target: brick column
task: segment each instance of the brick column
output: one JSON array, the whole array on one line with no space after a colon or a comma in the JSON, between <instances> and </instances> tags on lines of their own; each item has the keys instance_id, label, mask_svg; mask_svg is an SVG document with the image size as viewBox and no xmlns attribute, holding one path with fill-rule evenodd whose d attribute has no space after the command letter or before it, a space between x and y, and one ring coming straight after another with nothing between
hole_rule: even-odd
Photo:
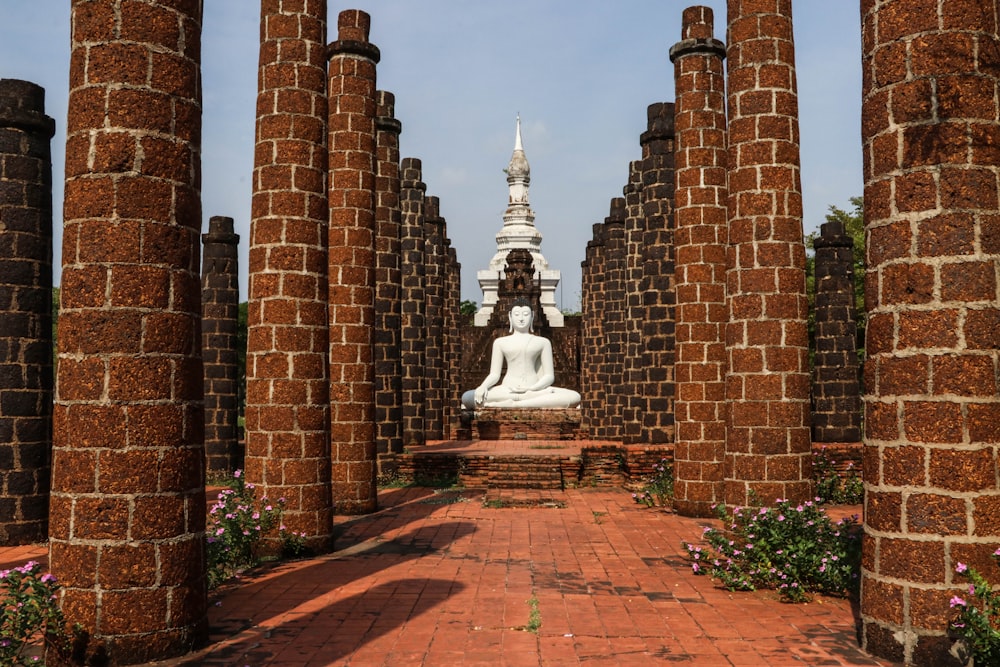
<instances>
[{"instance_id":1,"label":"brick column","mask_svg":"<svg viewBox=\"0 0 1000 667\"><path fill-rule=\"evenodd\" d=\"M373 357L375 245L375 83L379 49L368 41L370 16L359 10L344 10L338 16L338 40L329 45L329 193L330 213L329 242L330 402L332 477L332 495L337 514L363 514L376 510L376 455L374 425L374 361Z\"/></svg>"},{"instance_id":2,"label":"brick column","mask_svg":"<svg viewBox=\"0 0 1000 667\"><path fill-rule=\"evenodd\" d=\"M678 149L675 154L676 344L675 379L676 384L674 464L675 484L674 507L684 516L713 516L713 505L723 501L725 446L725 380L726 366L725 329L727 318L725 296L727 221L725 82L723 67L725 46L713 37L713 12L709 7L697 6L683 10L682 39L669 50L675 69L675 129Z\"/></svg>"},{"instance_id":3,"label":"brick column","mask_svg":"<svg viewBox=\"0 0 1000 667\"><path fill-rule=\"evenodd\" d=\"M306 533L310 548L321 551L332 545L329 436L326 231L328 223L326 184L326 3L322 0L309 0L305 5L287 0L266 0L261 3L261 36L258 84L255 157L250 235L247 364L247 393L245 417L247 479L259 486L259 495L286 499L283 521L290 531Z\"/></svg>"},{"instance_id":4,"label":"brick column","mask_svg":"<svg viewBox=\"0 0 1000 667\"><path fill-rule=\"evenodd\" d=\"M62 284L58 344L59 355L50 510L50 564L62 585L61 604L67 619L104 644L112 664L130 664L168 658L185 653L207 636L204 548L205 510L199 265L200 201L200 3L75 0L71 12L71 69L68 105Z\"/></svg>"},{"instance_id":5,"label":"brick column","mask_svg":"<svg viewBox=\"0 0 1000 667\"><path fill-rule=\"evenodd\" d=\"M231 217L213 216L210 220L208 233L202 235L203 250L202 271L202 354L204 374L205 433L206 469L209 474L229 474L242 466L237 433L238 409L237 383L239 378L237 342L239 299L238 249L239 235L234 233L234 221Z\"/></svg>"},{"instance_id":6,"label":"brick column","mask_svg":"<svg viewBox=\"0 0 1000 667\"><path fill-rule=\"evenodd\" d=\"M845 232L842 221L831 221L821 225L821 234L814 239L815 265L815 344L812 392L812 438L814 442L837 443L855 443L861 441L861 424L859 373L853 268L854 260L853 239Z\"/></svg>"},{"instance_id":7,"label":"brick column","mask_svg":"<svg viewBox=\"0 0 1000 667\"><path fill-rule=\"evenodd\" d=\"M600 437L605 432L606 416L605 388L601 371L603 360L603 342L602 308L604 304L604 223L598 223L593 226L592 238L587 244L586 257L582 265L582 295L581 302L582 314L581 339L581 422L591 438Z\"/></svg>"},{"instance_id":8,"label":"brick column","mask_svg":"<svg viewBox=\"0 0 1000 667\"><path fill-rule=\"evenodd\" d=\"M864 454L865 508L861 609L863 647L878 656L917 665L962 664L949 655L948 620L955 616L948 603L952 594L967 597L967 580L953 571L959 561L994 578L997 573L990 554L1000 546L1000 492L996 474L1000 427L1000 387L997 383L1000 342L1000 223L997 181L1000 170L992 137L998 134L997 2L933 3L899 0L889 3L862 2L864 88L862 113L865 183L867 345Z\"/></svg>"},{"instance_id":9,"label":"brick column","mask_svg":"<svg viewBox=\"0 0 1000 667\"><path fill-rule=\"evenodd\" d=\"M462 345L460 325L461 315L461 265L457 259L457 251L451 244L450 239L445 239L448 258L447 264L445 310L445 327L448 344L446 358L446 392L444 398L444 438L452 439L457 429L457 420L460 409L460 401L463 390L461 382L461 367Z\"/></svg>"},{"instance_id":10,"label":"brick column","mask_svg":"<svg viewBox=\"0 0 1000 667\"><path fill-rule=\"evenodd\" d=\"M404 158L401 162L401 336L400 342L401 350L403 416L403 446L425 444L425 398L424 389L425 331L424 250L425 246L423 226L424 206L426 186L422 181L422 168L420 160L415 158Z\"/></svg>"},{"instance_id":11,"label":"brick column","mask_svg":"<svg viewBox=\"0 0 1000 667\"><path fill-rule=\"evenodd\" d=\"M605 402L605 418L601 427L596 434L601 439L622 440L622 411L624 404L623 392L625 339L625 321L624 314L626 293L625 288L626 260L625 227L625 198L615 198L610 201L609 214L603 225L605 262L603 300L599 305L600 318L603 326L603 339L600 344L602 349L599 371L604 390L601 400Z\"/></svg>"},{"instance_id":12,"label":"brick column","mask_svg":"<svg viewBox=\"0 0 1000 667\"><path fill-rule=\"evenodd\" d=\"M729 241L727 281L729 320L727 331L728 374L726 384L729 407L727 426L726 503L733 505L773 502L774 498L811 499L810 389L800 175L798 117L791 10L791 0L729 0L728 70L729 148Z\"/></svg>"},{"instance_id":13,"label":"brick column","mask_svg":"<svg viewBox=\"0 0 1000 667\"><path fill-rule=\"evenodd\" d=\"M622 441L626 444L635 444L641 441L642 418L644 409L642 391L645 372L643 361L642 329L645 316L641 289L643 266L643 237L645 233L645 220L642 214L642 160L633 160L629 166L629 180L623 191L625 202L625 251L626 255L625 276L625 353L622 389Z\"/></svg>"},{"instance_id":14,"label":"brick column","mask_svg":"<svg viewBox=\"0 0 1000 667\"><path fill-rule=\"evenodd\" d=\"M0 333L0 545L14 545L45 541L48 528L48 499L52 438L53 369L52 364L52 173L50 142L56 124L44 112L44 89L27 81L0 79L0 221Z\"/></svg>"},{"instance_id":15,"label":"brick column","mask_svg":"<svg viewBox=\"0 0 1000 667\"><path fill-rule=\"evenodd\" d=\"M402 124L394 116L394 95L385 91L377 91L376 142L377 146L376 207L376 290L375 302L376 438L377 452L402 452L402 395L400 355L401 292L400 241L400 189L399 138Z\"/></svg>"},{"instance_id":16,"label":"brick column","mask_svg":"<svg viewBox=\"0 0 1000 667\"><path fill-rule=\"evenodd\" d=\"M447 257L444 245L444 220L440 215L440 205L438 197L430 196L425 198L423 223L425 246L424 256L425 314L425 435L427 440L438 440L443 437L445 352L446 346L444 323L445 265Z\"/></svg>"},{"instance_id":17,"label":"brick column","mask_svg":"<svg viewBox=\"0 0 1000 667\"><path fill-rule=\"evenodd\" d=\"M674 103L654 103L647 108L648 128L640 140L644 153L644 163L642 197L643 216L645 220L643 238L643 271L640 286L643 302L643 362L644 374L640 391L642 397L642 423L639 442L651 444L665 444L673 441L674 399L673 373L674 357L674 310L673 203L674 177Z\"/></svg>"}]
</instances>

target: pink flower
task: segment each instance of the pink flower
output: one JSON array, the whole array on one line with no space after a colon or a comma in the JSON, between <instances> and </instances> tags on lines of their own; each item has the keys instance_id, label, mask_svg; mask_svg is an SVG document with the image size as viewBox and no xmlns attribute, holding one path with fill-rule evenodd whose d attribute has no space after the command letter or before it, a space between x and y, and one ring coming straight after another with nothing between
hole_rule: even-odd
<instances>
[{"instance_id":1,"label":"pink flower","mask_svg":"<svg viewBox=\"0 0 1000 667\"><path fill-rule=\"evenodd\" d=\"M961 606L964 607L967 603L964 599L956 595L951 598L950 602L950 606L953 608L957 606Z\"/></svg>"},{"instance_id":2,"label":"pink flower","mask_svg":"<svg viewBox=\"0 0 1000 667\"><path fill-rule=\"evenodd\" d=\"M956 567L955 570L957 573L963 573L967 571L968 570L968 566L962 562L958 562Z\"/></svg>"},{"instance_id":3,"label":"pink flower","mask_svg":"<svg viewBox=\"0 0 1000 667\"><path fill-rule=\"evenodd\" d=\"M242 474L242 470L237 469L233 474L234 478L240 478Z\"/></svg>"}]
</instances>

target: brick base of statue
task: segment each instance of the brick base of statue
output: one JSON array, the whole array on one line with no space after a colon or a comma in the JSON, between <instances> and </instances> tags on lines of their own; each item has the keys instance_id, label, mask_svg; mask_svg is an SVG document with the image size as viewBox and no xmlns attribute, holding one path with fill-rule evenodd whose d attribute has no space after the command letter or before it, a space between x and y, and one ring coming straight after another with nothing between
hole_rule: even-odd
<instances>
[{"instance_id":1,"label":"brick base of statue","mask_svg":"<svg viewBox=\"0 0 1000 667\"><path fill-rule=\"evenodd\" d=\"M498 440L577 440L586 436L581 431L581 411L577 408L543 408L534 409L482 408L473 413L465 412L462 416L462 428L459 434L459 439Z\"/></svg>"}]
</instances>

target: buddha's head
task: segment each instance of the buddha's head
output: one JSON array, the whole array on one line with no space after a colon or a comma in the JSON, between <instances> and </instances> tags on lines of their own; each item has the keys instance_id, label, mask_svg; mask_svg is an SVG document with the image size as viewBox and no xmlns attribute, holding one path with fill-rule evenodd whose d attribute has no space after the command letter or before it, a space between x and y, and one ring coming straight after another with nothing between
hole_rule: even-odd
<instances>
[{"instance_id":1,"label":"buddha's head","mask_svg":"<svg viewBox=\"0 0 1000 667\"><path fill-rule=\"evenodd\" d=\"M526 299L517 299L514 303L509 313L510 332L532 332L533 318L533 312L531 307Z\"/></svg>"}]
</instances>

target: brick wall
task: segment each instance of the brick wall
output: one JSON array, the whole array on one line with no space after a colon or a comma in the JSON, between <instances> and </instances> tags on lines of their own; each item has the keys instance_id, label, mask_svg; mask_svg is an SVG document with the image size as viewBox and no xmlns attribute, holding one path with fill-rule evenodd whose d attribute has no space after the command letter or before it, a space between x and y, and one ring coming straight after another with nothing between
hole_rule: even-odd
<instances>
[{"instance_id":1,"label":"brick wall","mask_svg":"<svg viewBox=\"0 0 1000 667\"><path fill-rule=\"evenodd\" d=\"M403 420L403 446L425 443L424 382L425 348L425 331L424 250L425 246L423 226L425 185L422 181L422 166L420 160L415 158L404 158L401 163L401 334L400 343L401 349Z\"/></svg>"}]
</instances>

